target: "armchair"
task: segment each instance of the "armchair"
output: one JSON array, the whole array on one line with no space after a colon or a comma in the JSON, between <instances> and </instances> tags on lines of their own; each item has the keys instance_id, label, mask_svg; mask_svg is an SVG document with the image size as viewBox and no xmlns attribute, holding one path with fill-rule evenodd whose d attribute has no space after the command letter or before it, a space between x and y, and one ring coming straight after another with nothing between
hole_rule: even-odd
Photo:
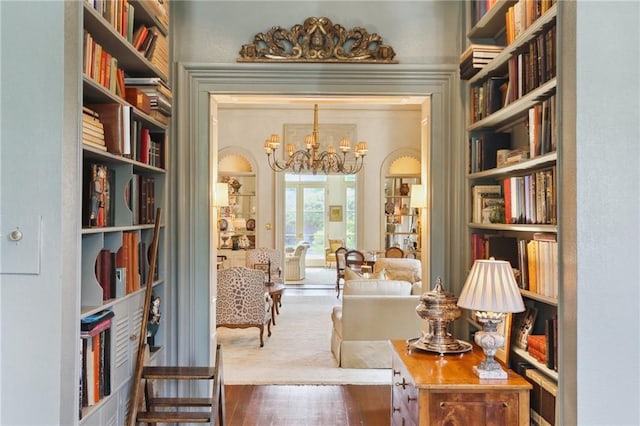
<instances>
[{"instance_id":1,"label":"armchair","mask_svg":"<svg viewBox=\"0 0 640 426\"><path fill-rule=\"evenodd\" d=\"M260 330L260 347L264 346L263 334L265 325L267 325L268 336L271 336L272 301L264 287L264 275L262 271L250 269L245 267L230 267L232 268L217 270L216 327L235 328L248 328L255 327Z\"/></svg>"},{"instance_id":2,"label":"armchair","mask_svg":"<svg viewBox=\"0 0 640 426\"><path fill-rule=\"evenodd\" d=\"M326 266L330 267L336 260L335 251L339 248L344 246L344 239L329 239L329 247L325 248L325 258Z\"/></svg>"},{"instance_id":3,"label":"armchair","mask_svg":"<svg viewBox=\"0 0 640 426\"><path fill-rule=\"evenodd\" d=\"M299 242L292 254L285 255L285 280L299 281L305 279L306 259L306 253L310 245L308 242L303 241Z\"/></svg>"},{"instance_id":4,"label":"armchair","mask_svg":"<svg viewBox=\"0 0 640 426\"><path fill-rule=\"evenodd\" d=\"M266 247L260 247L258 248L246 250L246 266L253 269L255 264L265 264L270 263L270 273L271 281L275 283L284 283L284 280L282 276L282 258L280 250Z\"/></svg>"}]
</instances>

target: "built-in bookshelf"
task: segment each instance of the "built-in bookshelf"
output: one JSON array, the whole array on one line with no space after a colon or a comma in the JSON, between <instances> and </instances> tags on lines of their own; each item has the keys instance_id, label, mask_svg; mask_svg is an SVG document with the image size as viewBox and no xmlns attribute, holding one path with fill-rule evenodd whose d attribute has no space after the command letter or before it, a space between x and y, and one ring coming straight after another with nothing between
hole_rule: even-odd
<instances>
[{"instance_id":1,"label":"built-in bookshelf","mask_svg":"<svg viewBox=\"0 0 640 426\"><path fill-rule=\"evenodd\" d=\"M406 252L419 249L418 244L418 239L419 232L418 225L419 214L416 208L411 208L411 185L420 183L420 177L413 175L394 175L385 177L384 186L383 203L385 222L383 226L384 244L385 249L394 246L399 247Z\"/></svg>"},{"instance_id":2,"label":"built-in bookshelf","mask_svg":"<svg viewBox=\"0 0 640 426\"><path fill-rule=\"evenodd\" d=\"M495 44L503 49L467 80L467 165L469 268L475 259L492 257L509 261L513 267L527 310L509 318L511 333L506 352L508 365L532 382L535 392L541 392L541 386L556 398L558 376L558 347L557 316L559 287L558 256L558 193L560 174L558 168L557 154L560 143L557 127L556 99L559 89L556 78L556 23L557 5L552 1L525 1L499 0L491 2L471 1L468 8L472 28L466 33L470 44ZM555 424L555 409L539 405L540 398L532 396L532 420L540 424L544 410L545 421ZM467 319L470 337L479 328L470 314Z\"/></svg>"},{"instance_id":3,"label":"built-in bookshelf","mask_svg":"<svg viewBox=\"0 0 640 426\"><path fill-rule=\"evenodd\" d=\"M78 325L81 353L78 359L78 386L79 424L125 424L129 408L130 380L135 364L138 341L143 315L143 292L148 281L153 287L153 299L159 301L159 313L149 323L146 333L151 352L151 363L163 362L165 355L166 325L159 319L168 294L166 278L166 220L161 220L156 270L149 270L156 209L167 205L166 186L171 108L168 61L168 3L155 0L118 0L109 2L83 1L82 95L83 107L81 123L82 149L81 307Z\"/></svg>"}]
</instances>

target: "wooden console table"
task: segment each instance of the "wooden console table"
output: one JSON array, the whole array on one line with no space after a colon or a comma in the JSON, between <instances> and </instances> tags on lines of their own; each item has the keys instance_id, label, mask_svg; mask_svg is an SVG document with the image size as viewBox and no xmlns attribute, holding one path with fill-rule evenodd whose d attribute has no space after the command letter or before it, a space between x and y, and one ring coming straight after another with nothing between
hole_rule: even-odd
<instances>
[{"instance_id":1,"label":"wooden console table","mask_svg":"<svg viewBox=\"0 0 640 426\"><path fill-rule=\"evenodd\" d=\"M507 380L497 380L479 379L471 369L485 358L482 350L474 346L473 350L464 354L440 356L436 354L419 351L408 351L406 341L394 339L391 343L393 353L392 368L392 392L391 421L392 425L462 425L511 426L516 425L525 426L530 424L529 393L531 386L525 379L509 369Z\"/></svg>"}]
</instances>

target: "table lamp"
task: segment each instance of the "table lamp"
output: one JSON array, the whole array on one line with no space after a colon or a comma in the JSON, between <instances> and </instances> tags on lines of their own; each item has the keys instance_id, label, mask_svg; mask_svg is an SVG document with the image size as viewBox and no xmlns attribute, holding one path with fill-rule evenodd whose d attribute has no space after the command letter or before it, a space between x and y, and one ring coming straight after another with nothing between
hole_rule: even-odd
<instances>
[{"instance_id":1,"label":"table lamp","mask_svg":"<svg viewBox=\"0 0 640 426\"><path fill-rule=\"evenodd\" d=\"M417 223L417 227L416 231L418 236L418 247L422 247L421 240L421 220L422 210L420 209L427 207L426 192L426 188L421 184L412 184L410 190L410 208L414 208L418 210Z\"/></svg>"},{"instance_id":2,"label":"table lamp","mask_svg":"<svg viewBox=\"0 0 640 426\"><path fill-rule=\"evenodd\" d=\"M227 183L215 183L213 195L212 200L212 205L218 209L217 214L217 229L222 241L221 247L226 246L226 241L229 237L225 238L221 235L220 229L221 219L221 208L224 207L229 206L229 197L228 195L229 187Z\"/></svg>"},{"instance_id":3,"label":"table lamp","mask_svg":"<svg viewBox=\"0 0 640 426\"><path fill-rule=\"evenodd\" d=\"M478 365L473 367L474 373L482 379L507 379L507 374L494 358L497 349L501 348L505 343L505 336L497 331L497 327L502 321L505 313L521 312L525 310L524 303L514 276L510 262L489 258L475 261L462 290L457 303L460 307L476 311L476 317L478 322L483 325L483 330L476 332L474 341L484 350L486 358Z\"/></svg>"}]
</instances>

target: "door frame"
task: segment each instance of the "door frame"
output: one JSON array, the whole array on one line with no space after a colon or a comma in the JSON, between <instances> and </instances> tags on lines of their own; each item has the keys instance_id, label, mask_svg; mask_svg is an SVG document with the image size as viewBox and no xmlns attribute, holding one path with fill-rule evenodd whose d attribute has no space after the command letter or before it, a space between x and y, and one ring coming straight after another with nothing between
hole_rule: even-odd
<instances>
[{"instance_id":1,"label":"door frame","mask_svg":"<svg viewBox=\"0 0 640 426\"><path fill-rule=\"evenodd\" d=\"M438 250L423 250L423 282L431 283L440 275L453 284L463 282L463 262L460 257L468 245L460 233L464 226L464 216L449 211L453 205L459 212L464 204L464 149L461 139L464 127L456 64L442 65L393 65L307 64L202 64L178 63L175 89L182 95L177 98L177 123L172 132L172 139L179 142L171 144L170 205L169 279L170 315L176 319L169 333L172 351L167 354L170 362L209 363L215 352L215 298L216 278L214 257L216 237L211 225L216 220L210 205L212 176L217 175L217 111L211 95L253 94L262 96L324 94L351 96L398 96L408 98L430 96L432 101L430 131L426 138L423 132L420 160L424 163L422 181L426 184L431 204L422 215L430 237L427 241L437 241Z\"/></svg>"}]
</instances>

